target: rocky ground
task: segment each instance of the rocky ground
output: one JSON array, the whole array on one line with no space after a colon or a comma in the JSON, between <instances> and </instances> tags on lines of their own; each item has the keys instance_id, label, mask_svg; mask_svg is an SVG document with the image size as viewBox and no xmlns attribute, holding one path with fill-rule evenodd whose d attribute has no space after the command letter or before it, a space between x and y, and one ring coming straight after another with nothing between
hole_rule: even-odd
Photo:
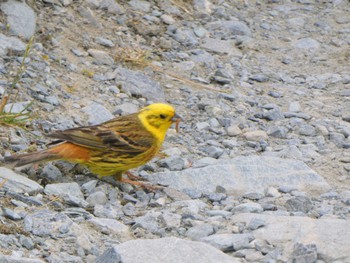
<instances>
[{"instance_id":1,"label":"rocky ground","mask_svg":"<svg viewBox=\"0 0 350 263\"><path fill-rule=\"evenodd\" d=\"M10 95L4 111L30 114L25 128L2 125L0 156L42 149L50 140L43 135L54 130L99 123L115 116L132 113L152 102L169 102L184 119L179 135L173 129L169 130L163 150L165 157L158 158L134 172L155 184L163 185L165 189L149 192L126 185L98 180L85 169L60 161L18 171L6 166L0 167L0 262L216 262L287 262L306 263L350 262L350 153L350 112L350 6L348 1L279 0L259 1L242 0L142 1L87 0L83 1L64 0L22 1L0 1L0 96Z\"/></svg>"}]
</instances>

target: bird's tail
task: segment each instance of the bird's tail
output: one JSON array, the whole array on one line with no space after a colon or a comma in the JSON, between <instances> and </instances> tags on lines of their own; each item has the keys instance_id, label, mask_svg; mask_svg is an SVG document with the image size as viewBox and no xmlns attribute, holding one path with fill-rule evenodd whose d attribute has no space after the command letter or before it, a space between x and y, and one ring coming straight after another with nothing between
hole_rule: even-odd
<instances>
[{"instance_id":1,"label":"bird's tail","mask_svg":"<svg viewBox=\"0 0 350 263\"><path fill-rule=\"evenodd\" d=\"M28 164L31 164L45 162L55 160L60 158L58 154L50 152L49 149L48 150L44 150L42 151L24 154L19 155L15 155L9 156L4 158L5 163L8 163L14 165L14 167L19 167L24 166Z\"/></svg>"}]
</instances>

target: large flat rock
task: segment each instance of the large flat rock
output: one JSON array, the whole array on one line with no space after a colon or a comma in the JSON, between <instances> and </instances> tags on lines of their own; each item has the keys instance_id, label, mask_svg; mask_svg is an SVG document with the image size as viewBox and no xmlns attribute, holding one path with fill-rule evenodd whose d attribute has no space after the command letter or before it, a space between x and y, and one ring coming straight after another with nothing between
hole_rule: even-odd
<instances>
[{"instance_id":1,"label":"large flat rock","mask_svg":"<svg viewBox=\"0 0 350 263\"><path fill-rule=\"evenodd\" d=\"M253 219L260 219L265 221L265 226L254 231L253 234L256 239L262 239L266 240L271 244L275 246L282 247L284 256L286 260L290 259L292 254L294 245L297 243L301 243L304 245L315 244L317 248L318 259L320 259L324 262L350 262L350 240L349 236L350 230L350 220L336 219L314 219L306 217L299 217L295 216L291 217L287 216L279 216L259 214L238 214L231 217L233 224L240 223L248 224Z\"/></svg>"},{"instance_id":2,"label":"large flat rock","mask_svg":"<svg viewBox=\"0 0 350 263\"><path fill-rule=\"evenodd\" d=\"M5 180L7 181L6 182L3 186L4 189L12 192L19 193L28 193L30 194L43 191L43 187L35 181L31 180L26 177L16 173L13 171L9 169L4 167L0 167L0 183L1 183Z\"/></svg>"},{"instance_id":3,"label":"large flat rock","mask_svg":"<svg viewBox=\"0 0 350 263\"><path fill-rule=\"evenodd\" d=\"M263 193L267 187L274 186L274 187L285 186L290 187L313 194L318 194L328 191L330 188L329 184L319 175L304 163L297 160L272 157L252 156L246 157L238 157L227 160L218 160L217 162L201 168L192 168L181 171L176 171L156 173L149 176L148 180L155 184L167 185L178 190L193 189L205 193L210 193L215 192L217 186L221 186L225 188L229 194L240 195L249 192L258 192Z\"/></svg>"},{"instance_id":4,"label":"large flat rock","mask_svg":"<svg viewBox=\"0 0 350 263\"><path fill-rule=\"evenodd\" d=\"M185 240L173 237L168 238L135 240L128 241L106 250L96 261L96 263L114 263L118 262L129 263L210 263L214 262L227 263L239 263L241 261L225 254L219 250L205 243Z\"/></svg>"}]
</instances>

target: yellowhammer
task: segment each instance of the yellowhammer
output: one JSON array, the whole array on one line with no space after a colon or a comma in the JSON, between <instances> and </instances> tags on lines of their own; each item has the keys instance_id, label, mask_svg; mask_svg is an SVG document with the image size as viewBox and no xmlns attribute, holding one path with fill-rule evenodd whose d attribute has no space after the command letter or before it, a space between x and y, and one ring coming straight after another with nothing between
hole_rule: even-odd
<instances>
[{"instance_id":1,"label":"yellowhammer","mask_svg":"<svg viewBox=\"0 0 350 263\"><path fill-rule=\"evenodd\" d=\"M117 180L144 187L143 183L127 179L122 177L123 173L130 169L135 168L150 161L159 151L164 140L168 128L174 123L176 123L176 130L181 119L175 112L175 109L169 105L160 103L156 103L148 106L133 114L118 117L98 125L74 128L61 131L56 131L48 136L59 139L56 145L45 150L21 155L15 155L5 158L5 162L11 162L17 167L26 165L32 163L62 159L75 163L79 163L85 165L94 173L100 176L114 176Z\"/></svg>"}]
</instances>

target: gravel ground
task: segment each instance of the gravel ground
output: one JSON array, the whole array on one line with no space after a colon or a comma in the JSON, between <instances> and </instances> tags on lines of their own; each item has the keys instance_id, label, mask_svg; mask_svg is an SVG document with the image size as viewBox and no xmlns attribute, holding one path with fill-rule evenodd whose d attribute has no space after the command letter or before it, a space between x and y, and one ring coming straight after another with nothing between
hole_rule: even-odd
<instances>
[{"instance_id":1,"label":"gravel ground","mask_svg":"<svg viewBox=\"0 0 350 263\"><path fill-rule=\"evenodd\" d=\"M107 179L102 182L84 168L60 161L16 171L4 164L0 169L0 262L22 263L53 262L191 263L196 262L278 262L311 263L350 262L350 155L347 151L350 147L350 6L349 1L275 0L263 1L223 0L163 1L65 0L21 1L0 1L0 97L10 96L4 111L27 112L31 118L24 128L0 126L0 157L44 148L51 141L44 135L54 130L99 123L120 115L132 113L152 102L166 102L173 105L184 120L179 133L170 128L163 149L164 155L133 171L154 184L164 185L163 189L150 192ZM18 73L23 60L23 74ZM25 54L30 45L31 51Z\"/></svg>"}]
</instances>

